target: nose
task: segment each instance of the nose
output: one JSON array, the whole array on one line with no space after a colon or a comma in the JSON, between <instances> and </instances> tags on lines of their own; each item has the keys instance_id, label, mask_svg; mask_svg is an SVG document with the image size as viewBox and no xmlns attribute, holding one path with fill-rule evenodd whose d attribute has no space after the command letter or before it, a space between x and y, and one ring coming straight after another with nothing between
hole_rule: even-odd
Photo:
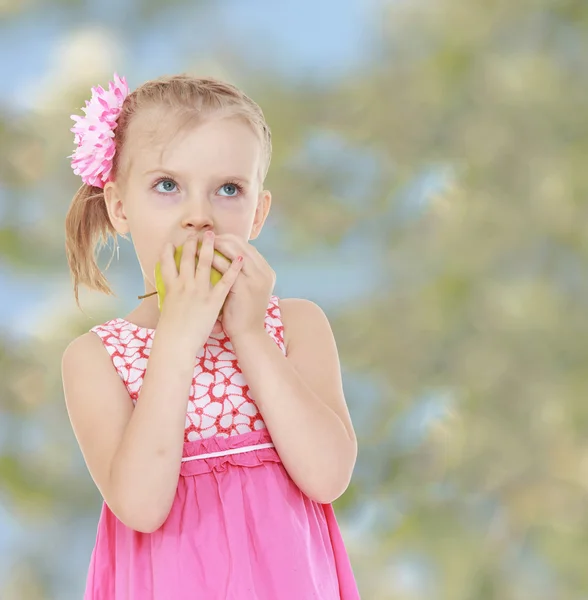
<instances>
[{"instance_id":1,"label":"nose","mask_svg":"<svg viewBox=\"0 0 588 600\"><path fill-rule=\"evenodd\" d=\"M210 204L206 199L198 198L199 199L194 199L186 203L185 211L182 217L182 228L186 230L189 233L197 233L201 231L206 231L213 228L213 222Z\"/></svg>"}]
</instances>

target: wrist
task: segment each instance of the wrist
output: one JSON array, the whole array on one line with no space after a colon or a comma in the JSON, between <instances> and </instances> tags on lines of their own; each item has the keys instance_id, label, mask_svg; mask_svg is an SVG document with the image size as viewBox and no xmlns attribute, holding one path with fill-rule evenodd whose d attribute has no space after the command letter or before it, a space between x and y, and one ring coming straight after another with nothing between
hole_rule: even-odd
<instances>
[{"instance_id":1,"label":"wrist","mask_svg":"<svg viewBox=\"0 0 588 600\"><path fill-rule=\"evenodd\" d=\"M161 317L156 329L156 337L165 340L165 345L169 348L176 348L181 352L187 352L195 355L205 343L208 336L199 331L191 331L175 319L166 319Z\"/></svg>"},{"instance_id":2,"label":"wrist","mask_svg":"<svg viewBox=\"0 0 588 600\"><path fill-rule=\"evenodd\" d=\"M264 326L258 327L229 334L229 337L235 349L259 340L264 340L269 336Z\"/></svg>"}]
</instances>

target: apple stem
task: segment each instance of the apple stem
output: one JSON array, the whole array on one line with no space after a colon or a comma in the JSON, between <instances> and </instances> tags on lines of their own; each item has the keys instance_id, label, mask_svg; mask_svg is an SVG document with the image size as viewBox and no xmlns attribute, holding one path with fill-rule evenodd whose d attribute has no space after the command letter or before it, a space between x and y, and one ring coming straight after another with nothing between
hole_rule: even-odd
<instances>
[{"instance_id":1,"label":"apple stem","mask_svg":"<svg viewBox=\"0 0 588 600\"><path fill-rule=\"evenodd\" d=\"M143 299L157 294L159 292L155 291L154 292L140 296L138 296L138 299Z\"/></svg>"}]
</instances>

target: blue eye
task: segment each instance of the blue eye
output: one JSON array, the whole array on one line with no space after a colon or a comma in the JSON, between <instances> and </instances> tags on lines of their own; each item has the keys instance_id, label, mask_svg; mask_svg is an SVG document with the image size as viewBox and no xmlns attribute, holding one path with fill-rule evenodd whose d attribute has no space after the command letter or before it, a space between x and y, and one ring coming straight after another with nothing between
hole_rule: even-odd
<instances>
[{"instance_id":1,"label":"blue eye","mask_svg":"<svg viewBox=\"0 0 588 600\"><path fill-rule=\"evenodd\" d=\"M176 191L177 185L173 180L169 179L163 179L158 182L155 187L156 191L166 194Z\"/></svg>"},{"instance_id":2,"label":"blue eye","mask_svg":"<svg viewBox=\"0 0 588 600\"><path fill-rule=\"evenodd\" d=\"M243 190L239 185L231 183L227 183L221 187L219 191L220 196L221 195L232 197L236 196ZM220 193L224 191L226 193Z\"/></svg>"}]
</instances>

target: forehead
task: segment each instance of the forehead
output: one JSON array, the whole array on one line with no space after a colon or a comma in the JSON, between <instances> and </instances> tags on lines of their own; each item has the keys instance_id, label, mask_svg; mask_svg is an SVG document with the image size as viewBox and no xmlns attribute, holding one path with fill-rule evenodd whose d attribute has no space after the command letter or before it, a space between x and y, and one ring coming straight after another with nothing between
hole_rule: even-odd
<instances>
[{"instance_id":1,"label":"forehead","mask_svg":"<svg viewBox=\"0 0 588 600\"><path fill-rule=\"evenodd\" d=\"M259 169L262 149L259 137L248 122L239 116L218 114L206 115L191 115L166 112L160 109L156 108L142 111L133 118L127 131L124 152L130 170L148 170L160 166L180 171L216 172L219 168L236 169L244 175L251 175Z\"/></svg>"}]
</instances>

